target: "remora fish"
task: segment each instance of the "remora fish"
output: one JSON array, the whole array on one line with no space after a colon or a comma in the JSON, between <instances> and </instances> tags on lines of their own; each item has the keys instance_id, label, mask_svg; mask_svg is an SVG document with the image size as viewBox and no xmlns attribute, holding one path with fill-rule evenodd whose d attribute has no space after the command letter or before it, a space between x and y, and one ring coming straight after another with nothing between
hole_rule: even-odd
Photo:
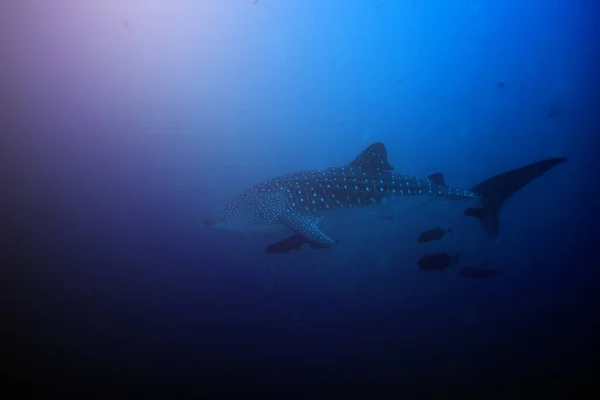
<instances>
[{"instance_id":1,"label":"remora fish","mask_svg":"<svg viewBox=\"0 0 600 400\"><path fill-rule=\"evenodd\" d=\"M480 220L485 232L495 238L498 234L500 222L499 217L500 208L514 193L545 172L566 160L566 158L553 158L533 163L492 177L470 188L453 188L445 184L443 175L438 173L422 178L395 172L393 167L389 164L385 144L378 142L371 145L354 160L346 165L279 176L258 184L237 195L212 216L204 219L205 225L226 229L261 230L277 226L283 226L299 235L314 248L327 248L336 243L317 226L323 215L332 210L367 206L380 203L383 199L407 196L429 196L452 200L473 200L477 202L476 207L466 209L464 213Z\"/></svg>"}]
</instances>

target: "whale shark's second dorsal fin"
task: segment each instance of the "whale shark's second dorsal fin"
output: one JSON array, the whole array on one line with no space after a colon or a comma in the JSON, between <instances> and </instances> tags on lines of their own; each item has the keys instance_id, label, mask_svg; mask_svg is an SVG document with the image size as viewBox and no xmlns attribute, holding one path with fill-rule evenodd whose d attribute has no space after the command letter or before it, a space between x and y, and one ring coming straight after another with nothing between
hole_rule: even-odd
<instances>
[{"instance_id":1,"label":"whale shark's second dorsal fin","mask_svg":"<svg viewBox=\"0 0 600 400\"><path fill-rule=\"evenodd\" d=\"M384 144L380 142L377 142L372 144L366 149L353 161L348 165L355 167L361 167L361 168L373 171L389 171L394 169L389 163L387 159L387 150Z\"/></svg>"}]
</instances>

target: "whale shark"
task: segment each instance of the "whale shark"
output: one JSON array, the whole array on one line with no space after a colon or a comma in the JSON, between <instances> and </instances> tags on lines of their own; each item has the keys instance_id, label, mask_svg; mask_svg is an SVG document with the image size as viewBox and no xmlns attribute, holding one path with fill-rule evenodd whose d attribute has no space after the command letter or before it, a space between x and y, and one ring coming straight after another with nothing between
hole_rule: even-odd
<instances>
[{"instance_id":1,"label":"whale shark","mask_svg":"<svg viewBox=\"0 0 600 400\"><path fill-rule=\"evenodd\" d=\"M250 187L233 198L212 215L204 219L204 225L216 228L258 232L275 231L279 228L286 228L294 233L292 237L279 242L284 248L293 242L294 249L306 242L313 248L330 248L337 242L317 227L323 216L332 211L377 205L386 200L412 196L423 196L451 200L474 200L474 205L465 209L464 214L479 219L484 232L491 237L498 237L500 222L500 209L507 200L530 182L555 166L565 161L565 157L550 158L499 174L485 180L470 188L456 188L446 184L443 173L434 173L422 178L403 173L396 172L388 160L386 147L381 141L372 144L347 165L293 173L275 177ZM290 249L283 249L284 254Z\"/></svg>"}]
</instances>

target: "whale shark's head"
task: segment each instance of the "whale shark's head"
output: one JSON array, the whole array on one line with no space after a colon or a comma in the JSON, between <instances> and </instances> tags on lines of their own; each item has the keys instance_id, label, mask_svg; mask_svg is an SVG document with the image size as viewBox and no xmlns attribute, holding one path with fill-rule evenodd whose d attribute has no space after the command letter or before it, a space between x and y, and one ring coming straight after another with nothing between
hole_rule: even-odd
<instances>
[{"instance_id":1,"label":"whale shark's head","mask_svg":"<svg viewBox=\"0 0 600 400\"><path fill-rule=\"evenodd\" d=\"M216 211L214 214L204 218L204 225L215 229L238 232L265 234L278 234L289 230L278 222L277 215L279 211L277 202L273 201L267 196L259 196L250 192L244 192L234 198Z\"/></svg>"},{"instance_id":2,"label":"whale shark's head","mask_svg":"<svg viewBox=\"0 0 600 400\"><path fill-rule=\"evenodd\" d=\"M239 215L233 215L225 218L221 218L215 214L204 218L204 225L216 229L227 231L246 233L265 234L263 235L278 234L289 230L282 225L277 223L271 223L267 221L255 220L247 216Z\"/></svg>"}]
</instances>

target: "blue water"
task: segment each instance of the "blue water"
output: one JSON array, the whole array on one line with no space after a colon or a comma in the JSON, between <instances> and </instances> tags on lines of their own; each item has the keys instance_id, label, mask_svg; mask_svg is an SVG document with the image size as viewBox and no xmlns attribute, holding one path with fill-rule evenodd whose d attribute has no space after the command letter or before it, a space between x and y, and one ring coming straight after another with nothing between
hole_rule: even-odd
<instances>
[{"instance_id":1,"label":"blue water","mask_svg":"<svg viewBox=\"0 0 600 400\"><path fill-rule=\"evenodd\" d=\"M597 144L600 127L600 14L597 2L581 0L484 0L228 1L215 0L90 2L25 0L5 6L7 71L2 73L2 157L4 285L2 300L7 306L4 375L19 387L66 392L79 386L177 392L210 388L323 393L323 389L371 393L415 386L423 389L497 387L587 380L594 354L596 283ZM210 229L201 222L228 199L254 184L284 173L347 164L372 142L385 142L390 162L398 171L420 176L442 171L451 185L468 188L493 175L550 157L568 157L568 161L529 184L503 206L498 243L485 238L476 220L463 216L464 203L428 204L400 210L396 220L381 219L376 209L323 219L319 227L340 242L333 248L273 256L263 250L273 239ZM459 277L460 265L436 274L417 270L418 258L435 251L460 252L463 264L484 261L505 269L504 275L481 280ZM434 226L452 227L454 233L437 242L419 245L417 235Z\"/></svg>"}]
</instances>

